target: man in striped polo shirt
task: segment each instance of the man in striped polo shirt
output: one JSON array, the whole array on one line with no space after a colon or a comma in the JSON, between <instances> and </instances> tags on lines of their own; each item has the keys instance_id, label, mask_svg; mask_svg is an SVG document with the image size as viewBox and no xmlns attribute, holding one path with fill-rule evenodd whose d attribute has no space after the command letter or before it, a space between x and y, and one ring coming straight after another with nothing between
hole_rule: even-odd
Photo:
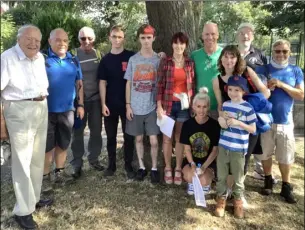
<instances>
[{"instance_id":1,"label":"man in striped polo shirt","mask_svg":"<svg viewBox=\"0 0 305 230\"><path fill-rule=\"evenodd\" d=\"M242 197L244 189L244 171L245 157L248 147L249 133L256 133L256 116L252 106L242 98L244 93L248 92L247 81L245 78L238 76L231 76L228 80L227 87L228 85L228 95L231 100L223 103L223 110L228 118L229 119L220 118L218 119L222 128L219 143L219 152L217 158L217 173L218 179L216 188L218 197L215 212L215 216L223 216L224 214L226 200L227 182L227 177L230 171L234 179L232 194L234 198L234 216L238 218L243 218L244 214L243 213Z\"/></svg>"}]
</instances>

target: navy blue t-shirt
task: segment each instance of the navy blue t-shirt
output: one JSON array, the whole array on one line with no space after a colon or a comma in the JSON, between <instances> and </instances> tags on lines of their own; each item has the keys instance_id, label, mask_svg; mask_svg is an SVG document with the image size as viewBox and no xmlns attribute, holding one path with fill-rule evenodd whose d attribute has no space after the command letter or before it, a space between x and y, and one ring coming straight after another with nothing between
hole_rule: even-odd
<instances>
[{"instance_id":1,"label":"navy blue t-shirt","mask_svg":"<svg viewBox=\"0 0 305 230\"><path fill-rule=\"evenodd\" d=\"M98 72L98 79L107 81L106 92L106 104L109 109L111 114L111 110L119 111L120 110L125 109L125 98L126 80L124 79L124 75L126 71L129 58L135 54L134 52L126 50L122 50L124 51L119 54L113 54L109 52L103 57L99 65Z\"/></svg>"},{"instance_id":2,"label":"navy blue t-shirt","mask_svg":"<svg viewBox=\"0 0 305 230\"><path fill-rule=\"evenodd\" d=\"M46 60L46 70L49 82L49 86L48 90L49 94L47 98L49 112L59 113L69 111L74 109L74 104L73 104L76 94L75 90L75 86L76 80L82 80L82 74L78 60L75 56L72 60L72 56L68 51L65 58L61 59L49 48Z\"/></svg>"}]
</instances>

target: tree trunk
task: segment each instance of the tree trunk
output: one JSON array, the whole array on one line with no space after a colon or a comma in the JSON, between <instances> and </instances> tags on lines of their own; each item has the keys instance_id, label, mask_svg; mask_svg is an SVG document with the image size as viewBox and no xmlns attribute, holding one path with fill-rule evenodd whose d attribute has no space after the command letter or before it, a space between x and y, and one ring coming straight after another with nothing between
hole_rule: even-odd
<instances>
[{"instance_id":1,"label":"tree trunk","mask_svg":"<svg viewBox=\"0 0 305 230\"><path fill-rule=\"evenodd\" d=\"M158 2L148 1L147 0L146 5L147 14L149 22L156 30L156 39L154 43L154 50L157 52L163 51L168 55L172 55L171 39L172 35L177 32L181 31L187 34L189 38L189 44L188 51L195 50L198 39L198 29L195 25L199 25L198 21L193 18L200 19L200 14L196 10L195 17L193 13L193 9L196 5L200 7L200 4L189 1L162 1Z\"/></svg>"}]
</instances>

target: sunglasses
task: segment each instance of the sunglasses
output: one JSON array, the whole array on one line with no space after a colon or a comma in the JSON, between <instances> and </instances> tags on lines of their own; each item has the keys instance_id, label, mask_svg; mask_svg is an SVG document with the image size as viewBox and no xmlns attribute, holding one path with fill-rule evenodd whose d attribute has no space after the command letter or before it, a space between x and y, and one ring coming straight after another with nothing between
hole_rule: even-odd
<instances>
[{"instance_id":1,"label":"sunglasses","mask_svg":"<svg viewBox=\"0 0 305 230\"><path fill-rule=\"evenodd\" d=\"M94 40L93 39L92 37L81 37L81 39L80 37L81 41L86 41L88 39L90 41Z\"/></svg>"},{"instance_id":2,"label":"sunglasses","mask_svg":"<svg viewBox=\"0 0 305 230\"><path fill-rule=\"evenodd\" d=\"M281 53L286 54L290 51L288 50L273 50L276 54L280 54Z\"/></svg>"}]
</instances>

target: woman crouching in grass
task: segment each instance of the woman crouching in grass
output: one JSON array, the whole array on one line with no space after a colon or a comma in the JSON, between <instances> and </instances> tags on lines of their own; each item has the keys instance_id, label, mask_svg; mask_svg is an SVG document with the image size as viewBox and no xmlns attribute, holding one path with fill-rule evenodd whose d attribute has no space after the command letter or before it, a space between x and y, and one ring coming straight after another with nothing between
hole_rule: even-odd
<instances>
[{"instance_id":1,"label":"woman crouching in grass","mask_svg":"<svg viewBox=\"0 0 305 230\"><path fill-rule=\"evenodd\" d=\"M184 151L186 158L183 162L184 168L182 169L184 180L188 182L187 194L191 195L194 193L192 179L197 167L201 169L200 175L198 175L202 186L203 186L204 191L208 192L212 181L215 177L216 169L216 164L215 160L218 152L218 143L220 135L220 127L217 121L208 116L210 105L210 99L208 95L208 90L206 87L202 87L194 98L192 107L195 115L194 117L183 123L181 134L180 141L184 146Z\"/></svg>"}]
</instances>

